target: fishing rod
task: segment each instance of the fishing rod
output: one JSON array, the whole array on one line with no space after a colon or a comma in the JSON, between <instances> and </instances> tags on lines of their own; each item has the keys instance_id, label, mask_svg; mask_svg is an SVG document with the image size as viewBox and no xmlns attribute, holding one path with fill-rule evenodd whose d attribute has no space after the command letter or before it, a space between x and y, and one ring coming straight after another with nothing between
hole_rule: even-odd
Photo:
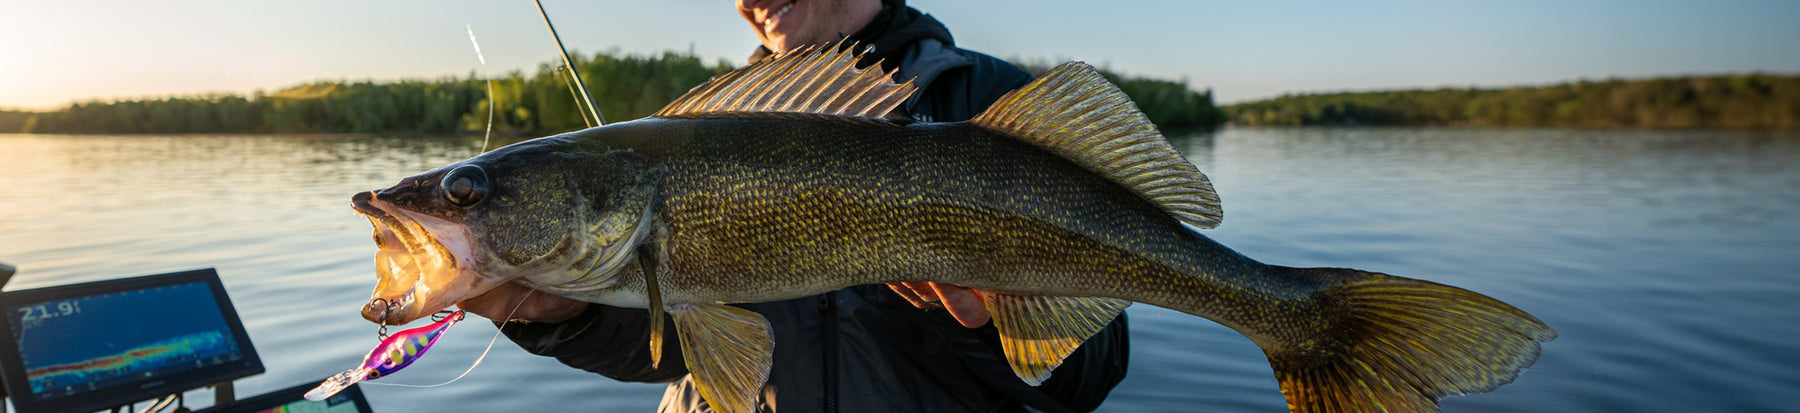
<instances>
[{"instance_id":1,"label":"fishing rod","mask_svg":"<svg viewBox=\"0 0 1800 413\"><path fill-rule=\"evenodd\" d=\"M540 0L534 0L542 18L558 48L564 62L564 66L568 71L573 80L575 87L579 89L579 98L576 106L581 107L585 102L586 113L583 114L584 123L588 123L590 114L593 123L589 126L604 126L604 119L599 110L574 66L564 46Z\"/></svg>"}]
</instances>

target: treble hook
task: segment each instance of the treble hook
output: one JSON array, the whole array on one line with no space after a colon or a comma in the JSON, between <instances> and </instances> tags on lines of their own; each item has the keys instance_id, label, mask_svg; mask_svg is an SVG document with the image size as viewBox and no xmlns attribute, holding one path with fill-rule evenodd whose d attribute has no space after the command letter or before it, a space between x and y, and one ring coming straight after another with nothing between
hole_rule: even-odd
<instances>
[{"instance_id":1,"label":"treble hook","mask_svg":"<svg viewBox=\"0 0 1800 413\"><path fill-rule=\"evenodd\" d=\"M444 320L447 316L452 314L456 314L457 320L455 321L461 321L464 317L464 315L455 313L456 311L445 309L446 310L441 310L433 314L431 318L433 322L438 322Z\"/></svg>"},{"instance_id":2,"label":"treble hook","mask_svg":"<svg viewBox=\"0 0 1800 413\"><path fill-rule=\"evenodd\" d=\"M380 318L378 330L378 342L383 341L388 337L388 325L386 322L394 306L392 302L382 298L376 298L370 303L373 304L377 302L382 303L383 310Z\"/></svg>"}]
</instances>

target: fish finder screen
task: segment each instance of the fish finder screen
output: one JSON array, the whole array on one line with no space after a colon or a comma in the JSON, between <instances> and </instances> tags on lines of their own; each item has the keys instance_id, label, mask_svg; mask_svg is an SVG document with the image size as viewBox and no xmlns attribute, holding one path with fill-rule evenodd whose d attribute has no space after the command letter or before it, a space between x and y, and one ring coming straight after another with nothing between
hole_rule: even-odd
<instances>
[{"instance_id":1,"label":"fish finder screen","mask_svg":"<svg viewBox=\"0 0 1800 413\"><path fill-rule=\"evenodd\" d=\"M153 382L165 376L242 360L244 356L207 283L195 282L9 306L5 310L33 398L40 401L75 396L88 392L126 384Z\"/></svg>"}]
</instances>

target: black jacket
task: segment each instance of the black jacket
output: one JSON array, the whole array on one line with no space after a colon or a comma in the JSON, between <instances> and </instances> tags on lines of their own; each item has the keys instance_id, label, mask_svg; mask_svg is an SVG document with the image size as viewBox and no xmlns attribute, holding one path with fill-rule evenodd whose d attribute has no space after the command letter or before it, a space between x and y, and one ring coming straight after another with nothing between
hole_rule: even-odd
<instances>
[{"instance_id":1,"label":"black jacket","mask_svg":"<svg viewBox=\"0 0 1800 413\"><path fill-rule=\"evenodd\" d=\"M1006 365L994 328L965 329L943 310L920 311L882 285L868 285L787 301L739 305L769 319L775 344L774 365L760 401L761 410L783 412L1024 412L1023 405L1046 412L1086 411L1095 409L1126 373L1128 349L1126 318L1123 314L1075 352L1044 384L1035 387L1024 384ZM864 64L880 61L886 69L899 68L896 79L914 79L921 91L904 106L913 117L927 122L968 120L1003 94L1028 82L1031 75L999 59L954 47L949 32L939 21L892 0L867 28L848 37L860 47L869 47ZM592 304L582 315L558 324L506 324L502 331L530 353L555 357L564 364L624 381L673 382L664 395L661 412L710 412L691 385L674 334L669 334L660 368L649 367L647 311ZM751 61L769 53L761 48Z\"/></svg>"}]
</instances>

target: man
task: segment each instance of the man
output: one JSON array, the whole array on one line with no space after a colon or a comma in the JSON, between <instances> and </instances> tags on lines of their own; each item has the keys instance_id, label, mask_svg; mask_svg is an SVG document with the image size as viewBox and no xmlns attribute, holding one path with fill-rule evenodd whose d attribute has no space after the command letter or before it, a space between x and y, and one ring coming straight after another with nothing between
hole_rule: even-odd
<instances>
[{"instance_id":1,"label":"man","mask_svg":"<svg viewBox=\"0 0 1800 413\"><path fill-rule=\"evenodd\" d=\"M771 323L775 354L769 382L758 401L760 410L784 412L982 412L1039 410L1052 413L1094 410L1125 374L1128 341L1123 315L1077 350L1044 384L1034 387L1023 383L1007 365L985 308L971 290L938 283L898 283L887 286L860 286L795 300L740 305L763 315ZM763 43L750 61L810 44L833 44L845 38L867 49L863 65L880 61L885 70L897 69L896 79L913 79L920 90L903 108L920 121L960 121L973 117L1006 92L1029 82L1031 75L1003 61L957 47L944 25L897 0L737 0L737 8ZM661 412L710 412L692 386L671 333L660 366L650 367L647 311L580 302L546 294L533 294L525 287L510 284L458 304L462 308L492 319L506 317L519 305L513 318L529 322L505 324L503 331L529 353L555 357L565 364L623 381L675 382L666 390Z\"/></svg>"}]
</instances>

